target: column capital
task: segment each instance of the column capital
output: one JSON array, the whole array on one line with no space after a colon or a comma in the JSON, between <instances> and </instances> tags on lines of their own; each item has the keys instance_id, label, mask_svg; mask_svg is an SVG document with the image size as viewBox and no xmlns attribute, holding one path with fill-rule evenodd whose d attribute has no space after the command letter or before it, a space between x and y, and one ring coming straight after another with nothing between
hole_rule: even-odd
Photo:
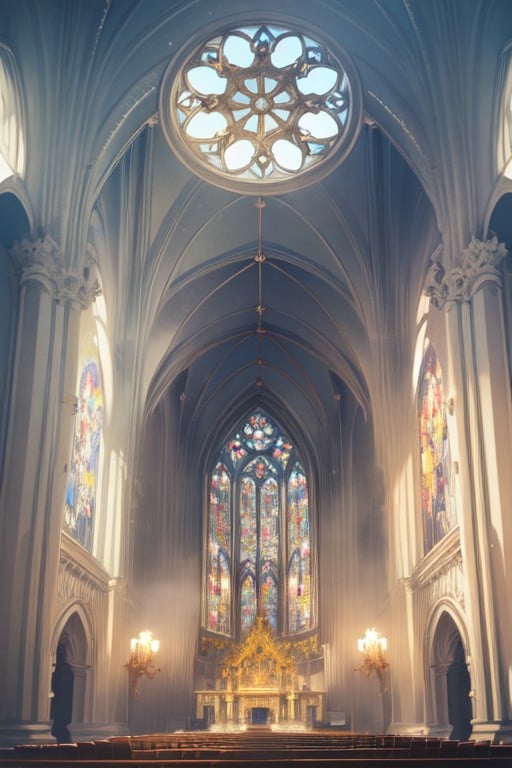
<instances>
[{"instance_id":1,"label":"column capital","mask_svg":"<svg viewBox=\"0 0 512 768\"><path fill-rule=\"evenodd\" d=\"M81 271L74 268L69 270L62 262L60 247L50 235L33 239L27 236L13 245L12 253L21 273L20 280L21 285L31 280L40 283L57 303L76 303L83 309L87 309L101 292L101 285L94 260L88 255L87 260Z\"/></svg>"},{"instance_id":2,"label":"column capital","mask_svg":"<svg viewBox=\"0 0 512 768\"><path fill-rule=\"evenodd\" d=\"M505 244L499 242L495 236L484 242L473 236L468 246L461 252L460 263L447 272L442 263L442 246L438 247L432 256L425 284L425 293L430 299L431 303L439 309L443 308L446 304L468 302L483 284L489 282L501 284L500 265L507 252Z\"/></svg>"}]
</instances>

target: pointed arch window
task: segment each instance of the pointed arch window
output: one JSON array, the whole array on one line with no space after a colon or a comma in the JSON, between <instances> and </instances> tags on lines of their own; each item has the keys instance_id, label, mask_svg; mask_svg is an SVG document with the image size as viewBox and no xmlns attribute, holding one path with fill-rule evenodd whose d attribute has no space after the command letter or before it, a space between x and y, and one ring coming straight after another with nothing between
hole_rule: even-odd
<instances>
[{"instance_id":1,"label":"pointed arch window","mask_svg":"<svg viewBox=\"0 0 512 768\"><path fill-rule=\"evenodd\" d=\"M14 57L10 49L0 42L0 183L15 174L24 175L25 169L25 151L24 126L21 94L22 90Z\"/></svg>"},{"instance_id":2,"label":"pointed arch window","mask_svg":"<svg viewBox=\"0 0 512 768\"><path fill-rule=\"evenodd\" d=\"M310 511L306 473L297 450L279 425L260 409L248 417L222 448L209 478L210 497L208 506L205 617L205 628L210 631L237 636L245 636L253 626L258 615L263 615L273 630L280 633L296 634L313 628L313 614Z\"/></svg>"},{"instance_id":3,"label":"pointed arch window","mask_svg":"<svg viewBox=\"0 0 512 768\"><path fill-rule=\"evenodd\" d=\"M419 414L419 427L421 470L422 508L424 547L425 554L439 541L457 524L456 508L453 496L450 451L446 408L442 376L442 369L433 345L429 345L424 358L422 379L420 389Z\"/></svg>"}]
</instances>

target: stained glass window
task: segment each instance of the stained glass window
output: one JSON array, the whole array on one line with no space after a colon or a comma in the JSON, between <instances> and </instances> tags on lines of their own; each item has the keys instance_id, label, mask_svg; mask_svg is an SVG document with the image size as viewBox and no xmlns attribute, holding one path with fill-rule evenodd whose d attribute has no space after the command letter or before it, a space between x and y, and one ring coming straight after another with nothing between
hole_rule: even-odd
<instances>
[{"instance_id":1,"label":"stained glass window","mask_svg":"<svg viewBox=\"0 0 512 768\"><path fill-rule=\"evenodd\" d=\"M87 549L92 552L95 513L96 507L96 491L98 475L102 425L103 425L103 402L99 370L95 361L88 361L81 372L77 415L73 439L69 478L66 491L65 512L65 528Z\"/></svg>"},{"instance_id":2,"label":"stained glass window","mask_svg":"<svg viewBox=\"0 0 512 768\"><path fill-rule=\"evenodd\" d=\"M420 392L419 427L421 470L422 510L424 541L424 549L426 553L457 524L456 507L454 502L450 468L451 463L446 408L443 387L441 366L434 348L431 344L425 356L423 377Z\"/></svg>"},{"instance_id":3,"label":"stained glass window","mask_svg":"<svg viewBox=\"0 0 512 768\"><path fill-rule=\"evenodd\" d=\"M207 628L213 631L229 633L231 628L230 616L231 610L231 478L224 464L218 463L210 479L209 519L207 606Z\"/></svg>"},{"instance_id":4,"label":"stained glass window","mask_svg":"<svg viewBox=\"0 0 512 768\"><path fill-rule=\"evenodd\" d=\"M253 576L247 575L242 582L241 588L240 611L241 634L244 635L249 632L254 623L257 612L257 601L255 583Z\"/></svg>"},{"instance_id":5,"label":"stained glass window","mask_svg":"<svg viewBox=\"0 0 512 768\"><path fill-rule=\"evenodd\" d=\"M208 592L206 600L206 628L216 632L245 635L252 628L257 615L262 615L275 631L294 634L313 628L310 516L306 475L294 445L278 424L260 409L248 417L224 444L210 479L210 496L208 526ZM237 567L231 570L231 540ZM230 626L230 616L235 618L235 627Z\"/></svg>"},{"instance_id":6,"label":"stained glass window","mask_svg":"<svg viewBox=\"0 0 512 768\"><path fill-rule=\"evenodd\" d=\"M326 173L328 164L323 161L339 162L349 148L358 127L358 117L361 107L356 75L345 55L340 50L335 53L322 42L300 32L283 26L263 23L226 30L201 43L177 72L173 65L164 77L161 96L163 129L171 145L186 164L191 163L198 173L216 179L236 180L236 189L244 189L248 183L278 184L311 171Z\"/></svg>"},{"instance_id":7,"label":"stained glass window","mask_svg":"<svg viewBox=\"0 0 512 768\"><path fill-rule=\"evenodd\" d=\"M307 483L305 473L298 461L289 477L287 493L288 497L287 513L288 555L287 587L288 591L288 621L290 632L297 632L306 629L310 626L311 596L311 554L310 521Z\"/></svg>"}]
</instances>

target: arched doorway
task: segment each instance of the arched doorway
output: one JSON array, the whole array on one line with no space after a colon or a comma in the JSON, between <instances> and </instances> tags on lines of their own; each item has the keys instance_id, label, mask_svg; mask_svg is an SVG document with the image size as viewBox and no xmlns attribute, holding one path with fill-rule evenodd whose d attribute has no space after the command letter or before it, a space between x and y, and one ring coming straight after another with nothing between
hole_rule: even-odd
<instances>
[{"instance_id":1,"label":"arched doorway","mask_svg":"<svg viewBox=\"0 0 512 768\"><path fill-rule=\"evenodd\" d=\"M56 660L51 680L52 698L50 716L52 722L51 733L59 743L68 743L72 740L69 728L72 718L73 704L74 675L68 660L68 653L65 638L61 638L57 647Z\"/></svg>"},{"instance_id":2,"label":"arched doorway","mask_svg":"<svg viewBox=\"0 0 512 768\"><path fill-rule=\"evenodd\" d=\"M448 668L447 675L447 690L449 722L452 726L451 738L465 740L469 738L472 728L471 724L472 710L469 694L471 685L463 646L459 636L455 650L454 657Z\"/></svg>"},{"instance_id":3,"label":"arched doorway","mask_svg":"<svg viewBox=\"0 0 512 768\"><path fill-rule=\"evenodd\" d=\"M59 743L72 741L72 723L77 724L82 723L84 719L84 713L87 665L87 640L83 625L78 613L74 612L67 621L58 639L56 653L56 659L52 675L52 701L50 715L52 722L52 734Z\"/></svg>"},{"instance_id":4,"label":"arched doorway","mask_svg":"<svg viewBox=\"0 0 512 768\"><path fill-rule=\"evenodd\" d=\"M464 645L459 631L453 619L448 612L443 611L436 625L432 648L432 664L430 669L432 690L433 718L439 728L443 731L445 735L453 739L465 740L469 738L472 730L472 708L470 696L471 685Z\"/></svg>"}]
</instances>

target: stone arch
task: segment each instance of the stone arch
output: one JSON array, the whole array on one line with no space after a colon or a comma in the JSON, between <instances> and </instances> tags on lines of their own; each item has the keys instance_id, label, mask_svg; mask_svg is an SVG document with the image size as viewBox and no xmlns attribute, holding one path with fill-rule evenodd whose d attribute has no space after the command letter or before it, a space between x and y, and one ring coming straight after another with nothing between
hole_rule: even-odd
<instances>
[{"instance_id":1,"label":"stone arch","mask_svg":"<svg viewBox=\"0 0 512 768\"><path fill-rule=\"evenodd\" d=\"M93 665L92 651L94 646L92 621L86 608L81 602L75 601L64 610L56 623L52 639L51 648L53 669L62 656L70 666L73 676L72 705L72 724L80 724L90 720L89 712L93 695L91 690Z\"/></svg>"},{"instance_id":2,"label":"stone arch","mask_svg":"<svg viewBox=\"0 0 512 768\"><path fill-rule=\"evenodd\" d=\"M459 606L452 600L443 600L436 607L430 617L427 627L425 656L427 663L427 718L432 724L431 730L442 736L461 739L469 738L471 731L472 708L471 703L471 686L467 660L469 656L469 641L464 619L461 614Z\"/></svg>"}]
</instances>

